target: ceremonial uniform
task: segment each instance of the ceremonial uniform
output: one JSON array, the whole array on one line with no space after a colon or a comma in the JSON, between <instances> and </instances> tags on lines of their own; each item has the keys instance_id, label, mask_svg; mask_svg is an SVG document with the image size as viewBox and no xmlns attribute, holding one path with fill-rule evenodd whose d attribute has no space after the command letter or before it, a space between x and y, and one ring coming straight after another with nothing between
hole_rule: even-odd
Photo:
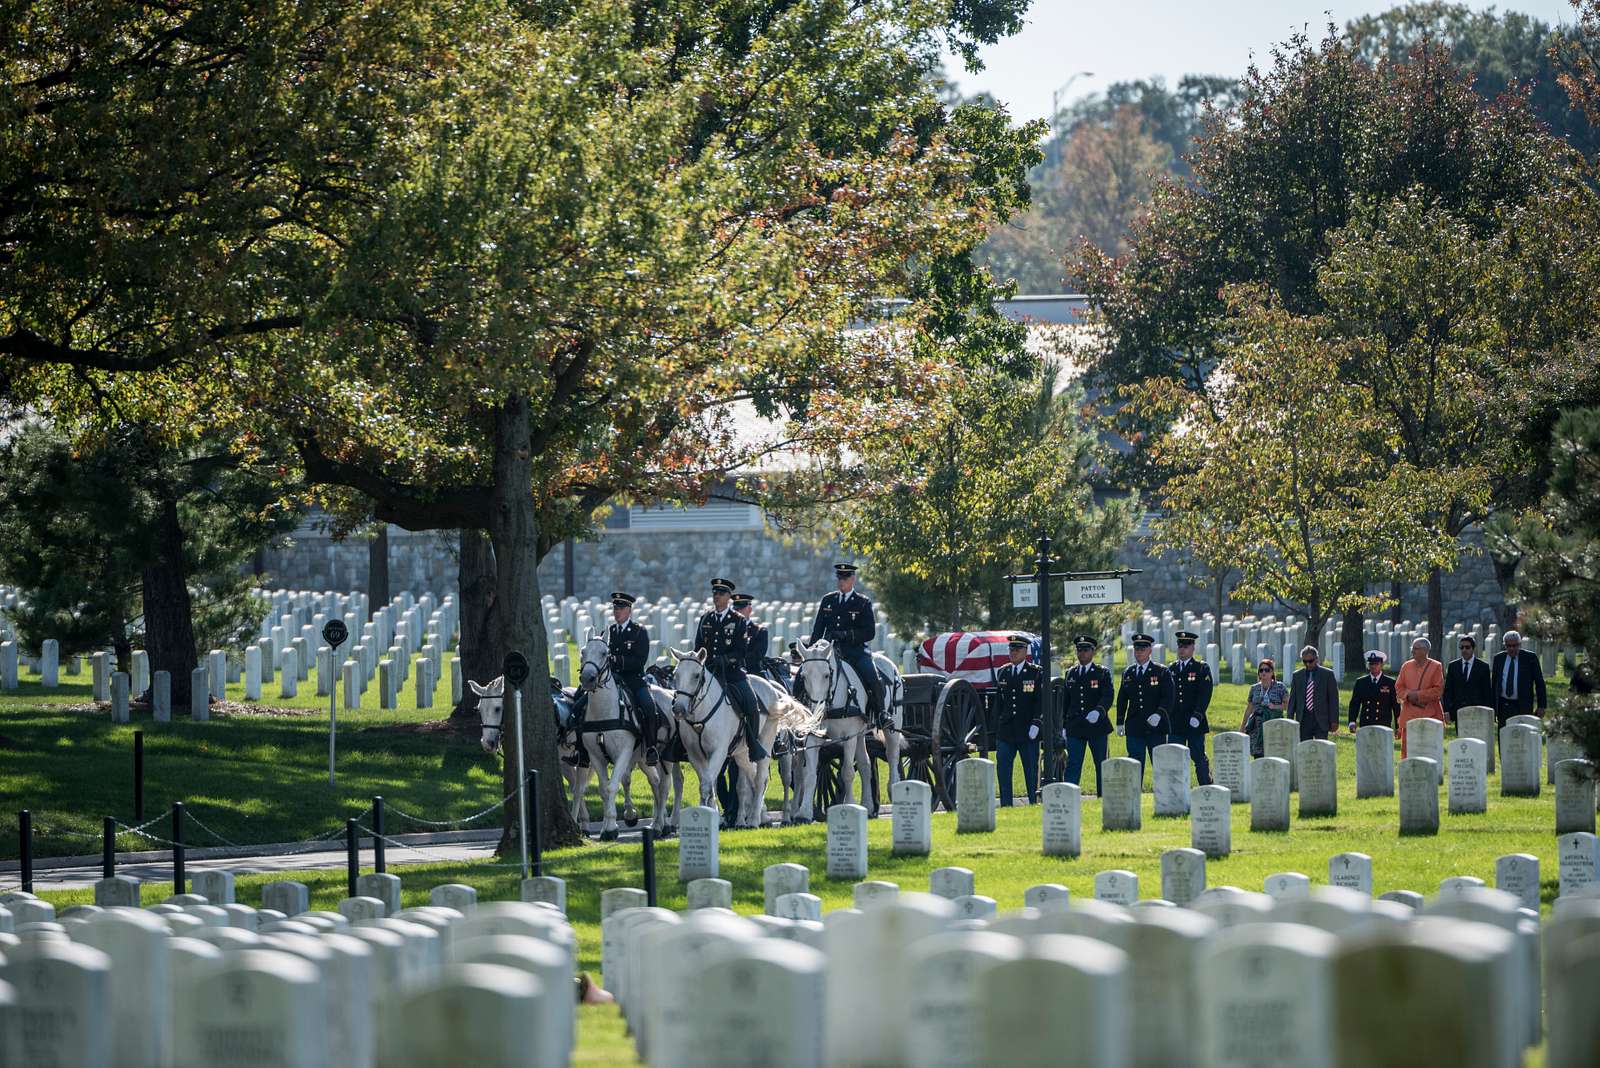
<instances>
[{"instance_id":1,"label":"ceremonial uniform","mask_svg":"<svg viewBox=\"0 0 1600 1068\"><path fill-rule=\"evenodd\" d=\"M876 635L876 621L872 601L852 588L847 591L835 591L826 595L819 604L810 635L810 643L825 638L831 642L840 659L853 668L867 692L865 713L872 721L881 722L883 709L881 682L867 646ZM853 564L835 564L836 578L842 579L855 575L858 568Z\"/></svg>"},{"instance_id":2,"label":"ceremonial uniform","mask_svg":"<svg viewBox=\"0 0 1600 1068\"><path fill-rule=\"evenodd\" d=\"M1209 664L1192 656L1192 649L1198 638L1192 631L1178 631L1176 636L1180 657L1168 667L1174 690L1174 709L1171 727L1171 741L1187 745L1195 771L1197 785L1208 785L1212 782L1206 750L1206 736L1209 731L1207 714L1213 691L1213 681ZM1187 644L1190 655L1184 656L1183 651Z\"/></svg>"},{"instance_id":3,"label":"ceremonial uniform","mask_svg":"<svg viewBox=\"0 0 1600 1068\"><path fill-rule=\"evenodd\" d=\"M1095 759L1096 795L1102 794L1101 768L1108 756L1106 739L1114 729L1109 711L1115 696L1112 673L1104 667L1091 661L1088 665L1079 664L1067 671L1062 680L1064 691L1063 726L1067 750L1065 781L1076 784L1080 782L1085 749L1089 750ZM1078 636L1075 642L1076 648L1094 650L1098 643L1092 636Z\"/></svg>"},{"instance_id":4,"label":"ceremonial uniform","mask_svg":"<svg viewBox=\"0 0 1600 1068\"><path fill-rule=\"evenodd\" d=\"M1166 668L1151 659L1142 664L1134 663L1125 670L1117 699L1117 724L1119 731L1126 734L1127 754L1141 763L1141 777L1147 751L1168 741L1174 697L1172 680ZM1154 638L1140 634L1132 638L1135 648L1152 646Z\"/></svg>"},{"instance_id":5,"label":"ceremonial uniform","mask_svg":"<svg viewBox=\"0 0 1600 1068\"><path fill-rule=\"evenodd\" d=\"M1352 687L1347 716L1350 729L1354 732L1358 727L1377 725L1388 727L1392 730L1397 728L1399 709L1396 692L1396 678L1381 670L1375 677L1370 671L1355 681ZM1368 665L1383 664L1383 654L1374 652L1367 655Z\"/></svg>"},{"instance_id":6,"label":"ceremonial uniform","mask_svg":"<svg viewBox=\"0 0 1600 1068\"><path fill-rule=\"evenodd\" d=\"M1008 663L1000 668L995 677L994 728L1000 803L1003 808L1012 805L1012 765L1015 758L1021 756L1025 785L1030 803L1036 803L1039 759L1039 736L1043 729L1045 684L1039 665L1025 661ZM1010 643L1012 650L1027 650L1027 639L1013 638Z\"/></svg>"},{"instance_id":7,"label":"ceremonial uniform","mask_svg":"<svg viewBox=\"0 0 1600 1068\"><path fill-rule=\"evenodd\" d=\"M730 605L722 609L714 608L701 616L696 628L695 647L697 652L704 651L706 667L718 678L745 723L746 742L751 760L763 760L767 755L759 735L758 707L746 677L744 667L747 651L747 622ZM713 594L733 594L733 583L727 579L713 580Z\"/></svg>"},{"instance_id":8,"label":"ceremonial uniform","mask_svg":"<svg viewBox=\"0 0 1600 1068\"><path fill-rule=\"evenodd\" d=\"M643 674L649 662L650 637L648 630L631 618L631 609L636 600L634 595L615 591L612 595L613 610L624 607L630 609L630 619L609 624L607 639L613 672L619 687L632 700L648 763L656 763L659 728L659 714ZM581 723L589 698L588 692L580 688L574 702L575 720Z\"/></svg>"}]
</instances>

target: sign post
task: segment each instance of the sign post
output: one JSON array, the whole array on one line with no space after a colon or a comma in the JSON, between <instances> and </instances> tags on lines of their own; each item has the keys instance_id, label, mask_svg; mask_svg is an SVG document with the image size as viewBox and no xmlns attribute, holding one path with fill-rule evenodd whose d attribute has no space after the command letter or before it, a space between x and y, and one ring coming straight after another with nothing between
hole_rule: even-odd
<instances>
[{"instance_id":1,"label":"sign post","mask_svg":"<svg viewBox=\"0 0 1600 1068\"><path fill-rule=\"evenodd\" d=\"M1045 709L1046 735L1041 749L1043 768L1040 779L1040 787L1055 781L1061 729L1051 668L1051 642L1052 608L1049 583L1056 579L1063 579L1063 605L1070 606L1116 604L1123 602L1122 580L1125 575L1140 573L1140 569L1076 572L1052 570L1051 541L1047 531L1040 529L1035 572L1005 575L1013 584L1013 607L1039 607L1041 642L1039 661L1045 687Z\"/></svg>"},{"instance_id":2,"label":"sign post","mask_svg":"<svg viewBox=\"0 0 1600 1068\"><path fill-rule=\"evenodd\" d=\"M528 796L526 790L527 779L524 767L523 720L522 709L522 687L528 677L530 669L526 655L513 651L506 654L501 668L505 684L511 691L515 730L516 766L519 825L522 831L519 837L521 849L521 878L526 880L529 876Z\"/></svg>"},{"instance_id":3,"label":"sign post","mask_svg":"<svg viewBox=\"0 0 1600 1068\"><path fill-rule=\"evenodd\" d=\"M340 687L341 672L337 669L338 661L337 650L348 638L348 629L340 618L328 619L321 632L323 639L330 647L329 669L331 677L327 680L330 697L330 713L328 766L329 786L335 786L336 719L337 698Z\"/></svg>"}]
</instances>

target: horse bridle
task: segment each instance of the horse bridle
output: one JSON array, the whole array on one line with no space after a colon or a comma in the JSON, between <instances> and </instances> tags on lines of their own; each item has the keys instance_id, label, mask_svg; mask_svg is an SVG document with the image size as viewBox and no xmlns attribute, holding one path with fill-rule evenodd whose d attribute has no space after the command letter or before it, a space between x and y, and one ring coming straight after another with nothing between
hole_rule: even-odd
<instances>
[{"instance_id":1,"label":"horse bridle","mask_svg":"<svg viewBox=\"0 0 1600 1068\"><path fill-rule=\"evenodd\" d=\"M729 690L724 684L718 699L702 719L696 721L687 714L679 712L674 701L673 714L675 719L683 720L692 728L697 736L702 734L704 726L728 698ZM690 697L690 709L699 704L709 684L708 680L711 676L710 667L701 663L702 678L699 686L693 692L674 687L674 696Z\"/></svg>"},{"instance_id":2,"label":"horse bridle","mask_svg":"<svg viewBox=\"0 0 1600 1068\"><path fill-rule=\"evenodd\" d=\"M592 686L583 686L581 680L583 669L588 666L597 664L597 660L580 659L580 685L587 692L592 693L604 684L613 675L614 659L607 646L607 655L597 668L596 676Z\"/></svg>"},{"instance_id":3,"label":"horse bridle","mask_svg":"<svg viewBox=\"0 0 1600 1068\"><path fill-rule=\"evenodd\" d=\"M819 699L823 706L821 710L824 714L829 711L828 704L832 699L833 693L836 683L836 668L837 654L831 647L829 652L825 656L815 657L807 653L802 658L802 671L804 663L813 662L825 663L828 668L828 682L824 695ZM847 701L849 697L848 693L844 696Z\"/></svg>"}]
</instances>

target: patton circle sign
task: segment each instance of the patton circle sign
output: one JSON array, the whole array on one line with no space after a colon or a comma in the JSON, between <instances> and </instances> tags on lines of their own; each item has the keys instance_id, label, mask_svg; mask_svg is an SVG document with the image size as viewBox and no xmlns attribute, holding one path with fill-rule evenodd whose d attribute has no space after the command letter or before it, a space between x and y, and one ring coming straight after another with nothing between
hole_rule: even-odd
<instances>
[{"instance_id":1,"label":"patton circle sign","mask_svg":"<svg viewBox=\"0 0 1600 1068\"><path fill-rule=\"evenodd\" d=\"M1119 577L1088 579L1069 579L1064 582L1064 605L1103 605L1118 604L1124 602L1123 589L1123 579Z\"/></svg>"}]
</instances>

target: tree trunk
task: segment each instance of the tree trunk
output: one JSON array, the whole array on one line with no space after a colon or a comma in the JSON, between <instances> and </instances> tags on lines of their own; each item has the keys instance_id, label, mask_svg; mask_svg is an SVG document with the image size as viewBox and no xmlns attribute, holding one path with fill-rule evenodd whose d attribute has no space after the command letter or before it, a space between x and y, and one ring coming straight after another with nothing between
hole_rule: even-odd
<instances>
[{"instance_id":1,"label":"tree trunk","mask_svg":"<svg viewBox=\"0 0 1600 1068\"><path fill-rule=\"evenodd\" d=\"M1428 635L1432 646L1432 653L1435 658L1441 657L1445 634L1443 626L1443 608L1442 567L1435 566L1428 575L1427 604Z\"/></svg>"},{"instance_id":2,"label":"tree trunk","mask_svg":"<svg viewBox=\"0 0 1600 1068\"><path fill-rule=\"evenodd\" d=\"M151 672L164 671L169 673L173 709L189 707L191 673L196 666L196 646L184 555L185 537L179 522L176 498L169 494L163 496L155 525L154 559L142 571L141 579L146 648Z\"/></svg>"},{"instance_id":3,"label":"tree trunk","mask_svg":"<svg viewBox=\"0 0 1600 1068\"><path fill-rule=\"evenodd\" d=\"M488 529L494 552L497 633L492 656L500 659L509 649L524 652L532 668L522 690L523 751L526 769L540 771L539 809L544 843L552 846L581 843L581 832L564 804L553 708L548 683L548 656L540 612L537 523L532 492L532 465L529 451L530 417L527 397L513 395L496 411L492 495ZM501 854L512 855L518 851L521 832L516 805L506 805ZM503 783L507 794L516 788L515 725L507 721Z\"/></svg>"},{"instance_id":4,"label":"tree trunk","mask_svg":"<svg viewBox=\"0 0 1600 1068\"><path fill-rule=\"evenodd\" d=\"M1213 582L1213 612L1214 618L1219 624L1224 614L1224 607L1227 600L1225 587L1226 581L1232 569L1227 567L1212 568Z\"/></svg>"},{"instance_id":5,"label":"tree trunk","mask_svg":"<svg viewBox=\"0 0 1600 1068\"><path fill-rule=\"evenodd\" d=\"M459 533L459 566L458 577L461 619L461 632L458 650L464 679L486 683L500 674L501 667L496 636L500 623L495 587L497 573L490 540L479 530L462 529ZM452 720L477 722L477 698L469 686L464 686L462 701L452 712Z\"/></svg>"},{"instance_id":6,"label":"tree trunk","mask_svg":"<svg viewBox=\"0 0 1600 1068\"><path fill-rule=\"evenodd\" d=\"M1389 612L1391 625L1399 625L1403 619L1403 584L1399 582L1390 582L1390 595L1393 602Z\"/></svg>"},{"instance_id":7,"label":"tree trunk","mask_svg":"<svg viewBox=\"0 0 1600 1068\"><path fill-rule=\"evenodd\" d=\"M1513 599L1514 583L1521 557L1508 560L1495 555L1491 555L1497 583L1501 592L1502 602L1495 615L1502 629L1512 629L1515 625L1517 614L1517 606Z\"/></svg>"},{"instance_id":8,"label":"tree trunk","mask_svg":"<svg viewBox=\"0 0 1600 1068\"><path fill-rule=\"evenodd\" d=\"M1365 670L1363 640L1363 617L1358 609L1349 609L1343 613L1341 639L1344 649L1343 672L1348 675L1358 676Z\"/></svg>"},{"instance_id":9,"label":"tree trunk","mask_svg":"<svg viewBox=\"0 0 1600 1068\"><path fill-rule=\"evenodd\" d=\"M369 542L368 562L369 566L367 589L369 601L369 616L389 603L390 597L388 539L388 524L380 522L375 534Z\"/></svg>"}]
</instances>

